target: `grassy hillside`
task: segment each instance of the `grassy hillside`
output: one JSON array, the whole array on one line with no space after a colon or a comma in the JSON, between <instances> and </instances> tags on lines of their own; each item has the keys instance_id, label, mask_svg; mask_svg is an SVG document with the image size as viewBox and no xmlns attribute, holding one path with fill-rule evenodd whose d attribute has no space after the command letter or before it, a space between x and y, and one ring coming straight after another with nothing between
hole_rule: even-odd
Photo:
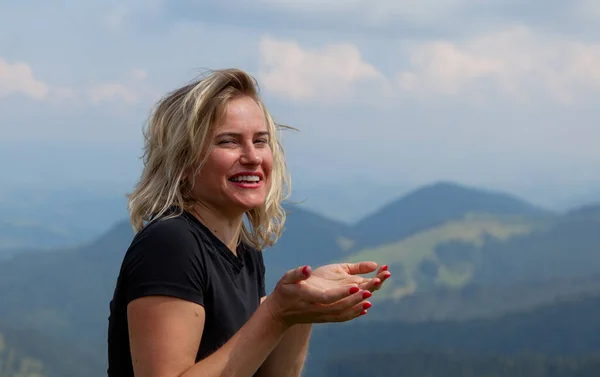
<instances>
[{"instance_id":1,"label":"grassy hillside","mask_svg":"<svg viewBox=\"0 0 600 377\"><path fill-rule=\"evenodd\" d=\"M527 310L555 299L563 300L573 294L597 292L599 284L577 281L559 283L551 277L574 277L560 273L567 265L570 271L585 271L588 279L597 272L598 226L593 210L581 210L564 216L542 215L535 209L510 201L496 203L480 193L474 193L473 203L450 203L444 211L429 211L437 205L435 201L416 200L411 215L403 212L398 216L406 223L394 223L400 230L391 241L361 249L356 246L364 243L357 230L292 206L284 235L275 248L265 251L268 287L276 282L285 270L303 264L318 265L338 260L348 261L370 259L389 264L394 277L373 300L376 304L367 318L382 314L379 319L394 319L393 312L400 312L417 321L443 314L440 318L460 318L460 313L467 313L472 318L490 315L489 311ZM24 253L0 264L0 282L2 318L24 328L29 328L73 345L82 353L97 356L95 371L104 372L101 362L105 354L108 307L122 259L133 235L128 221L123 221L92 242L84 246L47 252ZM517 280L518 284L510 286L512 277L535 276L541 277L537 282ZM536 263L551 255L561 256L560 263ZM378 221L382 229L387 228L389 217L381 216ZM500 203L505 203L508 209L504 212L496 207ZM544 274L539 273L539 265L544 265ZM539 250L555 250L547 255ZM412 218L417 227L408 226ZM501 278L481 280L485 276ZM396 298L392 304L384 298ZM581 240L576 248L573 240ZM375 216L368 221L374 225ZM560 243L556 239L571 240Z\"/></svg>"},{"instance_id":2,"label":"grassy hillside","mask_svg":"<svg viewBox=\"0 0 600 377\"><path fill-rule=\"evenodd\" d=\"M393 275L377 299L400 298L414 293L442 287L461 288L470 282L482 257L480 249L488 242L492 240L506 241L513 237L527 234L538 229L545 229L548 225L547 221L532 220L524 217L466 214L461 218L449 221L395 242L363 250L352 254L344 259L350 261L371 260L389 265Z\"/></svg>"},{"instance_id":3,"label":"grassy hillside","mask_svg":"<svg viewBox=\"0 0 600 377\"><path fill-rule=\"evenodd\" d=\"M547 216L549 213L520 199L507 194L463 186L454 183L438 182L418 189L384 206L378 211L357 223L352 229L353 235L357 241L355 249L372 247L397 241L406 237L443 224L451 220L461 218L469 213L516 216Z\"/></svg>"}]
</instances>

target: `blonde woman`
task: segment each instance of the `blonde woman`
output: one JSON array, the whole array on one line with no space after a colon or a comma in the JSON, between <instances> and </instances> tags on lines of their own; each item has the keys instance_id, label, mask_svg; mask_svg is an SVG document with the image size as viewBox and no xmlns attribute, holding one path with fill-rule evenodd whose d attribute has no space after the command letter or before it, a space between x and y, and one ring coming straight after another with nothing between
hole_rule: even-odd
<instances>
[{"instance_id":1,"label":"blonde woman","mask_svg":"<svg viewBox=\"0 0 600 377\"><path fill-rule=\"evenodd\" d=\"M268 377L299 376L305 357L312 323L348 321L365 314L371 304L367 300L390 274L383 265L373 279L358 276L377 270L378 265L370 261L349 265L334 264L311 270L310 266L301 266L286 273L271 294L266 296L264 280L265 270L261 250L274 244L281 233L286 217L281 205L289 192L290 181L275 124L260 98L253 78L242 70L233 69L215 71L169 94L158 103L147 130L143 174L130 199L131 222L136 234L124 257L110 309L108 340L108 375L116 377L175 377L257 376Z\"/></svg>"}]
</instances>

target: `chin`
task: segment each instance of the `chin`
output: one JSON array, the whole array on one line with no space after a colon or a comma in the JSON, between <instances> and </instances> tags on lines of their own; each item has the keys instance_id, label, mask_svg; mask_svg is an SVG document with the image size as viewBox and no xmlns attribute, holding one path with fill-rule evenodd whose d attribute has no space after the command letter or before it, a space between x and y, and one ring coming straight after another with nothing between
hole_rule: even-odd
<instances>
[{"instance_id":1,"label":"chin","mask_svg":"<svg viewBox=\"0 0 600 377\"><path fill-rule=\"evenodd\" d=\"M265 204L265 198L261 198L263 199L256 199L236 200L235 203L236 206L242 208L244 212L261 207Z\"/></svg>"}]
</instances>

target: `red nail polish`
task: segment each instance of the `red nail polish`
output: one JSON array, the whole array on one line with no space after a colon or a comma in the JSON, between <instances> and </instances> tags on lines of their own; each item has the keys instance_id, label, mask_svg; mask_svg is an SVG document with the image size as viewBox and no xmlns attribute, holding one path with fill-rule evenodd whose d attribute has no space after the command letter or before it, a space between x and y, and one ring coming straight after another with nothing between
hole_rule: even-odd
<instances>
[{"instance_id":1,"label":"red nail polish","mask_svg":"<svg viewBox=\"0 0 600 377\"><path fill-rule=\"evenodd\" d=\"M381 283L381 281L380 280L376 280L374 283L374 285L380 285Z\"/></svg>"},{"instance_id":2,"label":"red nail polish","mask_svg":"<svg viewBox=\"0 0 600 377\"><path fill-rule=\"evenodd\" d=\"M367 314L367 312L368 311L364 310L360 313L361 316Z\"/></svg>"},{"instance_id":3,"label":"red nail polish","mask_svg":"<svg viewBox=\"0 0 600 377\"><path fill-rule=\"evenodd\" d=\"M304 276L308 275L308 273L310 268L309 266L304 266L302 270L303 275L306 275Z\"/></svg>"},{"instance_id":4,"label":"red nail polish","mask_svg":"<svg viewBox=\"0 0 600 377\"><path fill-rule=\"evenodd\" d=\"M382 271L387 271L388 270L388 266L386 265L385 264L382 268Z\"/></svg>"},{"instance_id":5,"label":"red nail polish","mask_svg":"<svg viewBox=\"0 0 600 377\"><path fill-rule=\"evenodd\" d=\"M390 274L392 273L388 272L384 275L384 279L385 277L386 279L390 277L392 275Z\"/></svg>"},{"instance_id":6,"label":"red nail polish","mask_svg":"<svg viewBox=\"0 0 600 377\"><path fill-rule=\"evenodd\" d=\"M367 291L365 291L362 296L363 299L366 299L372 296L371 292Z\"/></svg>"},{"instance_id":7,"label":"red nail polish","mask_svg":"<svg viewBox=\"0 0 600 377\"><path fill-rule=\"evenodd\" d=\"M360 289L357 287L351 287L349 291L351 293L349 294L354 294L358 292L359 292Z\"/></svg>"},{"instance_id":8,"label":"red nail polish","mask_svg":"<svg viewBox=\"0 0 600 377\"><path fill-rule=\"evenodd\" d=\"M370 308L373 305L369 302L365 302L363 305L363 309L365 309L365 310Z\"/></svg>"}]
</instances>

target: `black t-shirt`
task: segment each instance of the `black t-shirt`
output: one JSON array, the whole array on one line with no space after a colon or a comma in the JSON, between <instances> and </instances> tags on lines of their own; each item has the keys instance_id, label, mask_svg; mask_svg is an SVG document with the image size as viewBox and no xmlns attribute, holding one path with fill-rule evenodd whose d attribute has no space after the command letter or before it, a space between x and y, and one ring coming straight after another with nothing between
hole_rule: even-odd
<instances>
[{"instance_id":1,"label":"black t-shirt","mask_svg":"<svg viewBox=\"0 0 600 377\"><path fill-rule=\"evenodd\" d=\"M198 361L210 355L228 341L244 324L259 306L261 297L265 296L264 273L265 269L261 252L242 244L238 247L236 256L205 226L187 211L178 217L151 222L135 236L124 258L110 306L108 333L108 377L134 377L127 324L127 305L134 299L150 295L164 295L176 297L203 305L206 314L203 332L196 359Z\"/></svg>"}]
</instances>

